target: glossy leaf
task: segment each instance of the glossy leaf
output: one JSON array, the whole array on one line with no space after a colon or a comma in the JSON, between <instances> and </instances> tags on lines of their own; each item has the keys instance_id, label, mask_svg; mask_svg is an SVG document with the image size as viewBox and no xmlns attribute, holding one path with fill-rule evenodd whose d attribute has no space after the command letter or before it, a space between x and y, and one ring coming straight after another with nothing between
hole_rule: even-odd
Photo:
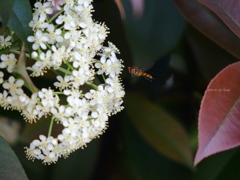
<instances>
[{"instance_id":1,"label":"glossy leaf","mask_svg":"<svg viewBox=\"0 0 240 180\"><path fill-rule=\"evenodd\" d=\"M15 32L18 36L25 44L28 50L31 51L31 42L30 44L27 40L27 37L32 34L32 30L29 26L29 22L31 21L32 17L32 12L30 4L28 0L15 0L15 1L10 18L7 26Z\"/></svg>"},{"instance_id":2,"label":"glossy leaf","mask_svg":"<svg viewBox=\"0 0 240 180\"><path fill-rule=\"evenodd\" d=\"M142 15L144 11L144 5L145 7L144 3L144 0L137 0L139 1L134 0L130 0L133 12L133 16L137 18L140 18Z\"/></svg>"},{"instance_id":3,"label":"glossy leaf","mask_svg":"<svg viewBox=\"0 0 240 180\"><path fill-rule=\"evenodd\" d=\"M221 171L220 172L220 173L217 179L215 180L227 180L225 179L232 180L240 179L240 173L238 173L239 171L239 167L238 169L239 165L240 153L240 148L236 148L228 151L236 150L233 157L228 161L229 162L225 164L225 168ZM218 162L220 162L219 160Z\"/></svg>"},{"instance_id":4,"label":"glossy leaf","mask_svg":"<svg viewBox=\"0 0 240 180\"><path fill-rule=\"evenodd\" d=\"M195 172L193 180L219 180L218 176L219 177L223 177L224 176L222 175L227 173L222 173L228 169L226 168L233 168L233 163L231 162L232 160L237 158L237 162L238 160L239 162L238 154L240 154L239 148L234 148L236 149L233 149L216 154L205 159L200 163L198 164L196 174ZM233 173L234 175L234 179L240 179L236 177L240 176L240 174L238 173ZM226 178L224 179L232 180L230 177ZM227 174L230 175L229 174L229 170ZM237 163L236 166L238 166Z\"/></svg>"},{"instance_id":5,"label":"glossy leaf","mask_svg":"<svg viewBox=\"0 0 240 180\"><path fill-rule=\"evenodd\" d=\"M3 26L6 26L12 13L12 9L15 2L15 0L3 0L1 1L0 12L0 18L2 22Z\"/></svg>"},{"instance_id":6,"label":"glossy leaf","mask_svg":"<svg viewBox=\"0 0 240 180\"><path fill-rule=\"evenodd\" d=\"M124 6L126 14L126 18L124 22L126 32L132 52L134 60L134 65L138 67L142 67L146 66L150 64L167 53L176 45L180 38L183 32L185 25L185 21L180 14L172 2L172 1L159 0L145 1L144 10L140 17L136 18L133 14L134 13L131 7L132 6L126 3L131 3L125 0Z\"/></svg>"},{"instance_id":7,"label":"glossy leaf","mask_svg":"<svg viewBox=\"0 0 240 180\"><path fill-rule=\"evenodd\" d=\"M88 180L92 177L96 163L97 162L100 149L101 145L101 139L94 139L86 148L77 150L77 151L70 155L67 159L61 158L52 169L51 179L54 180L78 179L84 180Z\"/></svg>"},{"instance_id":8,"label":"glossy leaf","mask_svg":"<svg viewBox=\"0 0 240 180\"><path fill-rule=\"evenodd\" d=\"M174 0L174 1L176 5L184 16L189 22L192 25L202 33L213 41L233 55L238 58L240 58L240 53L239 49L240 45L240 39L232 33L232 31L227 28L225 24L220 21L217 17L206 8L199 3L194 0Z\"/></svg>"},{"instance_id":9,"label":"glossy leaf","mask_svg":"<svg viewBox=\"0 0 240 180\"><path fill-rule=\"evenodd\" d=\"M185 165L191 167L192 158L191 150L188 137L186 133L182 127L177 121L161 108L144 98L140 95L130 94L128 93L125 100L125 104L126 110L129 116L136 127L145 140L146 140L154 147L159 151L168 157Z\"/></svg>"},{"instance_id":10,"label":"glossy leaf","mask_svg":"<svg viewBox=\"0 0 240 180\"><path fill-rule=\"evenodd\" d=\"M194 165L199 163L203 159L213 154L236 147L240 145L240 85L240 62L237 62L228 66L224 69L211 81L206 90L202 101L200 110L199 115L199 145L195 159Z\"/></svg>"},{"instance_id":11,"label":"glossy leaf","mask_svg":"<svg viewBox=\"0 0 240 180\"><path fill-rule=\"evenodd\" d=\"M122 19L125 19L125 15L126 17L125 12L122 2L122 0L114 0L116 4L116 6L117 6L120 13Z\"/></svg>"},{"instance_id":12,"label":"glossy leaf","mask_svg":"<svg viewBox=\"0 0 240 180\"><path fill-rule=\"evenodd\" d=\"M240 1L238 0L198 0L200 2L214 12L237 36L240 37L240 20L239 16L240 6Z\"/></svg>"},{"instance_id":13,"label":"glossy leaf","mask_svg":"<svg viewBox=\"0 0 240 180\"><path fill-rule=\"evenodd\" d=\"M0 179L22 179L20 180L28 179L21 164L20 163L17 157L11 148L1 136L0 137L0 175Z\"/></svg>"},{"instance_id":14,"label":"glossy leaf","mask_svg":"<svg viewBox=\"0 0 240 180\"><path fill-rule=\"evenodd\" d=\"M129 170L133 177L131 178L124 178L127 179L160 180L176 180L176 177L178 177L177 180L186 180L191 170L185 166L172 160L160 153L144 139L142 137L128 117L125 116L123 121L121 122L123 125L123 133L124 141L123 148L126 153L127 158L124 159L129 161L124 163L131 167ZM171 169L171 173L169 173L169 169Z\"/></svg>"},{"instance_id":15,"label":"glossy leaf","mask_svg":"<svg viewBox=\"0 0 240 180\"><path fill-rule=\"evenodd\" d=\"M213 42L208 38L195 29L196 28L189 27L186 35L195 60L196 61L199 68L205 77L206 78L210 81L218 72L228 65L237 61L239 60Z\"/></svg>"}]
</instances>

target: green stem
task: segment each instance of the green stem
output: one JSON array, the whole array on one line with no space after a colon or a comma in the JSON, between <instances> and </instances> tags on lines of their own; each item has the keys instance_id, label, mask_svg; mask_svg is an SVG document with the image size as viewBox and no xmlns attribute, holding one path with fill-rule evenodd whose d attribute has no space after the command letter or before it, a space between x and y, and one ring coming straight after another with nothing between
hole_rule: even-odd
<instances>
[{"instance_id":1,"label":"green stem","mask_svg":"<svg viewBox=\"0 0 240 180\"><path fill-rule=\"evenodd\" d=\"M102 74L102 77L105 83L106 79L105 76Z\"/></svg>"},{"instance_id":2,"label":"green stem","mask_svg":"<svg viewBox=\"0 0 240 180\"><path fill-rule=\"evenodd\" d=\"M50 123L48 134L48 137L51 136L53 125L54 120L54 116L52 116Z\"/></svg>"},{"instance_id":3,"label":"green stem","mask_svg":"<svg viewBox=\"0 0 240 180\"><path fill-rule=\"evenodd\" d=\"M61 92L54 92L54 94L60 94L61 95L65 93Z\"/></svg>"},{"instance_id":4,"label":"green stem","mask_svg":"<svg viewBox=\"0 0 240 180\"><path fill-rule=\"evenodd\" d=\"M70 70L67 70L61 67L60 67L56 70L58 70L68 75L72 74L68 71Z\"/></svg>"},{"instance_id":5,"label":"green stem","mask_svg":"<svg viewBox=\"0 0 240 180\"><path fill-rule=\"evenodd\" d=\"M55 18L63 12L64 12L64 9L63 9L57 13L50 19L48 23L52 22Z\"/></svg>"},{"instance_id":6,"label":"green stem","mask_svg":"<svg viewBox=\"0 0 240 180\"><path fill-rule=\"evenodd\" d=\"M71 8L70 9L73 13L77 14L77 12Z\"/></svg>"},{"instance_id":7,"label":"green stem","mask_svg":"<svg viewBox=\"0 0 240 180\"><path fill-rule=\"evenodd\" d=\"M90 86L96 90L99 88L95 85L91 83L87 82L84 83Z\"/></svg>"},{"instance_id":8,"label":"green stem","mask_svg":"<svg viewBox=\"0 0 240 180\"><path fill-rule=\"evenodd\" d=\"M15 54L18 54L19 56L20 53L21 52L16 50L10 49L10 53L11 52ZM25 55L27 58L31 58L29 54L25 53Z\"/></svg>"},{"instance_id":9,"label":"green stem","mask_svg":"<svg viewBox=\"0 0 240 180\"><path fill-rule=\"evenodd\" d=\"M71 70L75 70L75 68L68 62L66 62L66 64Z\"/></svg>"},{"instance_id":10,"label":"green stem","mask_svg":"<svg viewBox=\"0 0 240 180\"><path fill-rule=\"evenodd\" d=\"M47 43L44 44L48 47L48 49L52 50L52 47Z\"/></svg>"}]
</instances>

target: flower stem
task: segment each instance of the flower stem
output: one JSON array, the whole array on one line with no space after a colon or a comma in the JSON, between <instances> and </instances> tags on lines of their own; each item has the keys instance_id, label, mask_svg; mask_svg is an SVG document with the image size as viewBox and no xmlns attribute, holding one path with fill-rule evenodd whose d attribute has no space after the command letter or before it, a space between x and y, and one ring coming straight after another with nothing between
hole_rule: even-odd
<instances>
[{"instance_id":1,"label":"flower stem","mask_svg":"<svg viewBox=\"0 0 240 180\"><path fill-rule=\"evenodd\" d=\"M11 52L15 54L18 54L19 56L20 53L21 52L16 50L10 49L10 53ZM26 53L25 52L25 56L28 58L30 58L30 55Z\"/></svg>"},{"instance_id":2,"label":"flower stem","mask_svg":"<svg viewBox=\"0 0 240 180\"><path fill-rule=\"evenodd\" d=\"M102 74L102 77L105 83L106 79L105 76Z\"/></svg>"},{"instance_id":3,"label":"flower stem","mask_svg":"<svg viewBox=\"0 0 240 180\"><path fill-rule=\"evenodd\" d=\"M90 86L96 90L99 88L95 85L89 82L86 82L84 83Z\"/></svg>"},{"instance_id":4,"label":"flower stem","mask_svg":"<svg viewBox=\"0 0 240 180\"><path fill-rule=\"evenodd\" d=\"M56 70L58 70L66 74L67 75L72 74L68 71L70 70L67 70L61 67L60 67Z\"/></svg>"},{"instance_id":5,"label":"flower stem","mask_svg":"<svg viewBox=\"0 0 240 180\"><path fill-rule=\"evenodd\" d=\"M38 89L37 88L32 81L28 74L26 70L25 59L25 44L23 43L20 54L18 61L14 69L14 73L15 72L20 75L21 75L25 82L25 86L32 92L38 92Z\"/></svg>"},{"instance_id":6,"label":"flower stem","mask_svg":"<svg viewBox=\"0 0 240 180\"><path fill-rule=\"evenodd\" d=\"M52 116L50 123L48 134L48 137L51 136L53 125L54 120L54 116Z\"/></svg>"},{"instance_id":7,"label":"flower stem","mask_svg":"<svg viewBox=\"0 0 240 180\"><path fill-rule=\"evenodd\" d=\"M49 24L51 22L59 15L65 10L63 9L62 9L52 17L48 22Z\"/></svg>"},{"instance_id":8,"label":"flower stem","mask_svg":"<svg viewBox=\"0 0 240 180\"><path fill-rule=\"evenodd\" d=\"M74 70L74 67L68 62L66 62L66 65L72 70Z\"/></svg>"}]
</instances>

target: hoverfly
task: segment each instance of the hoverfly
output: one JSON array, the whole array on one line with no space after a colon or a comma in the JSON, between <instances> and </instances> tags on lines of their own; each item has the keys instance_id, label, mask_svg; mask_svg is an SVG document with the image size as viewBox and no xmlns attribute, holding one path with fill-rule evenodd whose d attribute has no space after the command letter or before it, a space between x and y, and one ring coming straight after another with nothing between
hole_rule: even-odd
<instances>
[{"instance_id":1,"label":"hoverfly","mask_svg":"<svg viewBox=\"0 0 240 180\"><path fill-rule=\"evenodd\" d=\"M152 75L149 74L144 72L143 70L137 67L128 67L129 73L133 76L144 76L146 79L150 80L154 80L153 79Z\"/></svg>"}]
</instances>

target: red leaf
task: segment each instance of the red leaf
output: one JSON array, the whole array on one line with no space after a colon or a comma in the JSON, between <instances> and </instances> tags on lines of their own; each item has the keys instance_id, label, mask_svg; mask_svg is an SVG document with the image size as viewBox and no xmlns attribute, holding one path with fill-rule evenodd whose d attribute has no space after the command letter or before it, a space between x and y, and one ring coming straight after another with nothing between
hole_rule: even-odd
<instances>
[{"instance_id":1,"label":"red leaf","mask_svg":"<svg viewBox=\"0 0 240 180\"><path fill-rule=\"evenodd\" d=\"M140 18L143 14L144 8L145 4L144 6L144 0L130 0L131 6L132 4L132 8L133 16L136 18ZM121 15L122 19L125 19L126 16L124 7L122 1L123 0L114 0L118 8Z\"/></svg>"},{"instance_id":2,"label":"red leaf","mask_svg":"<svg viewBox=\"0 0 240 180\"><path fill-rule=\"evenodd\" d=\"M114 0L119 10L120 14L123 20L124 19L125 19L126 16L124 7L122 1L123 0Z\"/></svg>"},{"instance_id":3,"label":"red leaf","mask_svg":"<svg viewBox=\"0 0 240 180\"><path fill-rule=\"evenodd\" d=\"M140 18L142 16L144 9L144 0L130 0L130 1L132 5L132 9L134 17Z\"/></svg>"},{"instance_id":4,"label":"red leaf","mask_svg":"<svg viewBox=\"0 0 240 180\"><path fill-rule=\"evenodd\" d=\"M240 21L239 17L240 5L240 1L238 0L214 0L216 1L210 0L197 0L214 12L237 36L240 37L240 27L239 23Z\"/></svg>"},{"instance_id":5,"label":"red leaf","mask_svg":"<svg viewBox=\"0 0 240 180\"><path fill-rule=\"evenodd\" d=\"M215 76L208 86L203 98L199 114L199 145L195 159L194 164L196 165L203 159L207 157L216 153L236 147L240 145L240 62L237 62L228 66Z\"/></svg>"},{"instance_id":6,"label":"red leaf","mask_svg":"<svg viewBox=\"0 0 240 180\"><path fill-rule=\"evenodd\" d=\"M233 55L238 58L240 58L240 53L239 49L240 45L240 41L238 37L234 34L232 32L229 28L226 27L224 23L223 23L206 8L199 3L195 0L174 0L175 5L176 5L184 16L189 22L192 25L202 33L223 48ZM211 0L209 0L213 3L215 3L215 1ZM202 4L204 0L201 0Z\"/></svg>"}]
</instances>

